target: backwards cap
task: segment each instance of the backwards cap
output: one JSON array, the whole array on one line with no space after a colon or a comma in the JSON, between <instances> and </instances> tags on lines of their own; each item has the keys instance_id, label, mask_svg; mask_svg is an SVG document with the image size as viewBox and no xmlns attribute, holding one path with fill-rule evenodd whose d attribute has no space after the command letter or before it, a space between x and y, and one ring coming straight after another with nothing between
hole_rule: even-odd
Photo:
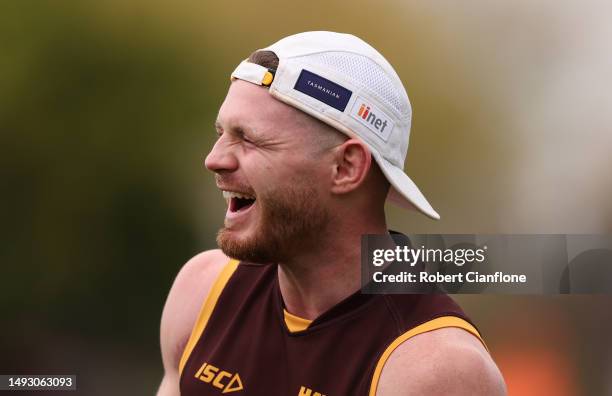
<instances>
[{"instance_id":1,"label":"backwards cap","mask_svg":"<svg viewBox=\"0 0 612 396\"><path fill-rule=\"evenodd\" d=\"M291 35L261 50L273 51L279 59L278 69L274 70L246 61L241 62L231 75L232 79L240 79L259 85L268 86L272 96L330 125L348 136L358 138L366 144L391 186L387 200L405 208L415 208L435 220L440 218L413 181L403 171L408 148L412 111L406 91L399 77L387 60L375 49L354 35L322 31L314 31Z\"/></svg>"}]
</instances>

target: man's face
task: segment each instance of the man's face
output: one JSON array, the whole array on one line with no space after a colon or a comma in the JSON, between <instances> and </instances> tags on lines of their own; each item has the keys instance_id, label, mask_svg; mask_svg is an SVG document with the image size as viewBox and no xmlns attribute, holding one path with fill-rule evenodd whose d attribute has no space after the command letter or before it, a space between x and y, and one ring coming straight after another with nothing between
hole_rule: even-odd
<instances>
[{"instance_id":1,"label":"man's face","mask_svg":"<svg viewBox=\"0 0 612 396\"><path fill-rule=\"evenodd\" d=\"M310 249L324 233L330 217L325 205L326 185L331 167L326 162L326 157L314 148L312 125L304 114L270 96L268 89L238 80L232 83L226 98L219 111L216 125L219 136L218 140L206 159L206 167L215 173L217 185L224 192L228 205L224 225L217 237L218 244L228 256L242 260L260 263L285 261L299 249Z\"/></svg>"}]
</instances>

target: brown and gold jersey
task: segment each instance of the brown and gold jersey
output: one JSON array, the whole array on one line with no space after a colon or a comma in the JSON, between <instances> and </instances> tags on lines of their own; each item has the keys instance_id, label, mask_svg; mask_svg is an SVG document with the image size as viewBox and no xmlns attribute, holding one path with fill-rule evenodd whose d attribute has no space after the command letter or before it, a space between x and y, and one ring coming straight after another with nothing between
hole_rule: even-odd
<instances>
[{"instance_id":1,"label":"brown and gold jersey","mask_svg":"<svg viewBox=\"0 0 612 396\"><path fill-rule=\"evenodd\" d=\"M444 327L460 327L480 338L479 333L455 302L449 296L441 294L423 295L416 294L368 295L357 292L348 297L314 320L310 321L290 314L285 309L279 288L276 265L259 265L231 260L223 270L204 303L180 362L180 389L183 396L215 396L224 394L258 396L375 396L379 377L385 362L396 347L414 335Z\"/></svg>"}]
</instances>

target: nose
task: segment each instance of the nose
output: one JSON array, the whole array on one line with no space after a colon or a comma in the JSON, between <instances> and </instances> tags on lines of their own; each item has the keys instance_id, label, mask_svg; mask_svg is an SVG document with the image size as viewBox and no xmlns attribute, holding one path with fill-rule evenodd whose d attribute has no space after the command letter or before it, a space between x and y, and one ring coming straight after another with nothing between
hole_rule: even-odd
<instances>
[{"instance_id":1,"label":"nose","mask_svg":"<svg viewBox=\"0 0 612 396\"><path fill-rule=\"evenodd\" d=\"M225 171L233 171L237 169L238 165L237 159L230 147L227 143L225 138L226 134L223 134L217 141L205 159L205 167L211 171L218 173Z\"/></svg>"}]
</instances>

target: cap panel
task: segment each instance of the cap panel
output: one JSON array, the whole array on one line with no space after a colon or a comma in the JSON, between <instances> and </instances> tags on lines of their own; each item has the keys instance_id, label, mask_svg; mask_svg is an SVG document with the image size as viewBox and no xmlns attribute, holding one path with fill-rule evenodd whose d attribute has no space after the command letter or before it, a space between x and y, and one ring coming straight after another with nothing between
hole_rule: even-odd
<instances>
[{"instance_id":1,"label":"cap panel","mask_svg":"<svg viewBox=\"0 0 612 396\"><path fill-rule=\"evenodd\" d=\"M377 63L394 82L403 89L403 85L401 80L392 66L384 56L369 44L357 36L350 34L325 31L313 31L300 33L286 37L267 47L261 50L269 50L275 52L279 58L287 58L308 55L314 55L323 52L341 51L347 54L350 53L357 55L365 56L373 62Z\"/></svg>"},{"instance_id":2,"label":"cap panel","mask_svg":"<svg viewBox=\"0 0 612 396\"><path fill-rule=\"evenodd\" d=\"M405 90L394 81L380 65L367 57L362 55L343 51L328 51L302 57L305 63L315 64L320 65L339 72L352 79L354 84L357 84L368 90L382 102L387 105L396 112L398 117L410 117L411 110L409 101Z\"/></svg>"},{"instance_id":3,"label":"cap panel","mask_svg":"<svg viewBox=\"0 0 612 396\"><path fill-rule=\"evenodd\" d=\"M397 82L382 66L363 55L342 51L327 51L310 55L291 58L307 65L314 65L320 68L324 73L332 73L345 79L351 86L360 88L363 92L367 92L364 104L372 103L367 99L376 99L378 112L393 116L396 127L400 127L397 120L401 120L401 128L397 133L401 133L393 143L400 151L393 160L399 163L403 164L408 149L412 111L408 96L401 82ZM393 157L387 156L388 160Z\"/></svg>"},{"instance_id":4,"label":"cap panel","mask_svg":"<svg viewBox=\"0 0 612 396\"><path fill-rule=\"evenodd\" d=\"M349 34L325 31L312 31L300 33L286 37L263 49L273 51L280 57L286 58L311 54L326 51L345 51L363 54L379 61L386 62L379 52L364 41L353 35Z\"/></svg>"},{"instance_id":5,"label":"cap panel","mask_svg":"<svg viewBox=\"0 0 612 396\"><path fill-rule=\"evenodd\" d=\"M295 58L281 60L274 81L271 86L270 93L279 99L292 105L351 136L356 136L360 138L389 161L403 168L405 153L396 148L405 146L406 136L409 127L406 121L400 120L388 113L386 107L365 90L355 85L339 73L313 65L306 65ZM330 91L327 93L323 92L318 98L307 92L300 90L302 84L320 85L320 91ZM346 105L340 109L334 106L336 98L327 99L334 94L338 94L344 101L347 95L351 95ZM328 85L318 80L304 79L305 73L311 73L332 83ZM358 114L361 105L366 105L372 114L366 114L362 119ZM334 85L339 85L342 89L336 89Z\"/></svg>"}]
</instances>

